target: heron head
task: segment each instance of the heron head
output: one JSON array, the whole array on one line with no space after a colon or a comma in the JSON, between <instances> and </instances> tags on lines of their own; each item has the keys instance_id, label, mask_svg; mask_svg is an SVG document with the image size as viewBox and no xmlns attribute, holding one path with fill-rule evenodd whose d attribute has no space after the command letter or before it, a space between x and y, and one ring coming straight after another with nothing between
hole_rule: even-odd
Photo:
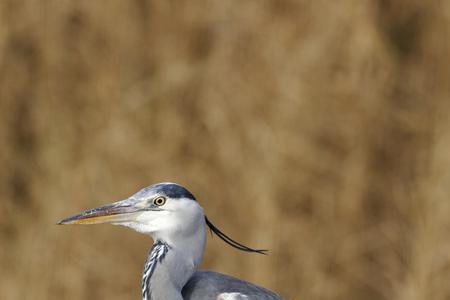
<instances>
[{"instance_id":1,"label":"heron head","mask_svg":"<svg viewBox=\"0 0 450 300\"><path fill-rule=\"evenodd\" d=\"M145 188L141 190L127 199L92 209L83 212L61 220L58 224L99 224L106 223L127 226L139 232L156 236L166 233L173 233L179 231L184 231L195 230L200 226L204 226L204 217L203 210L194 197L188 190L178 184L170 183L160 183Z\"/></svg>"},{"instance_id":2,"label":"heron head","mask_svg":"<svg viewBox=\"0 0 450 300\"><path fill-rule=\"evenodd\" d=\"M199 229L203 229L205 225L209 226L210 230L231 246L243 251L250 252L264 253L267 250L252 249L235 241L223 233L208 220L205 215L202 208L191 193L187 189L180 185L173 183L159 183L145 188L141 190L127 199L85 211L59 221L58 224L98 224L107 223L129 227L141 233L148 234L157 239L169 236L176 236L180 234L185 237L197 233Z\"/></svg>"}]
</instances>

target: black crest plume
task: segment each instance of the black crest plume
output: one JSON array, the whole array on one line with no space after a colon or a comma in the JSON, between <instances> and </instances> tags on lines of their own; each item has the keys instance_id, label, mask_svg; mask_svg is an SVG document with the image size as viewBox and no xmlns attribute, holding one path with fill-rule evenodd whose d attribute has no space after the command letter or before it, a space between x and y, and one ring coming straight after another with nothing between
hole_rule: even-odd
<instances>
[{"instance_id":1,"label":"black crest plume","mask_svg":"<svg viewBox=\"0 0 450 300\"><path fill-rule=\"evenodd\" d=\"M247 252L250 252L262 254L266 254L265 252L269 251L268 250L260 249L253 249L246 246L230 238L211 223L205 215L205 219L206 223L210 229L210 231L217 235L218 237L231 246L239 250Z\"/></svg>"}]
</instances>

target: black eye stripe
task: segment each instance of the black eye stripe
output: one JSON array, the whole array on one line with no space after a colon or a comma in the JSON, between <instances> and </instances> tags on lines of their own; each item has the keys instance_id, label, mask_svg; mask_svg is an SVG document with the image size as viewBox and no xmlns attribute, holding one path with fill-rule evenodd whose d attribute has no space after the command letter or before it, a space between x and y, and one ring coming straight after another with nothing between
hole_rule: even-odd
<instances>
[{"instance_id":1,"label":"black eye stripe","mask_svg":"<svg viewBox=\"0 0 450 300\"><path fill-rule=\"evenodd\" d=\"M185 188L177 184L171 183L159 183L161 184L156 184L142 189L133 196L134 198L139 199L148 199L152 203L154 198L158 196L163 196L174 200L182 198L188 199L196 201L195 197Z\"/></svg>"}]
</instances>

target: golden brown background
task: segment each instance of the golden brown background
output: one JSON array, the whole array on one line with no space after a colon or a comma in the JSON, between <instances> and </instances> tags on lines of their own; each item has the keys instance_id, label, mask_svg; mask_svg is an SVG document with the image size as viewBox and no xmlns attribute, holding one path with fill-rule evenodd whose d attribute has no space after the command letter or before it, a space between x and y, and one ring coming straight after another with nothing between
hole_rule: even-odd
<instances>
[{"instance_id":1,"label":"golden brown background","mask_svg":"<svg viewBox=\"0 0 450 300\"><path fill-rule=\"evenodd\" d=\"M450 299L450 1L375 0L331 1L294 0L86 1L3 0L0 6L0 299L140 299L140 273L152 240L125 228L108 226L55 226L55 221L82 210L125 198L147 184L170 180L186 185L195 194L212 220L225 232L250 246L270 248L270 256L240 253L215 238L209 239L202 267L238 276L276 290L289 299L434 299Z\"/></svg>"}]
</instances>

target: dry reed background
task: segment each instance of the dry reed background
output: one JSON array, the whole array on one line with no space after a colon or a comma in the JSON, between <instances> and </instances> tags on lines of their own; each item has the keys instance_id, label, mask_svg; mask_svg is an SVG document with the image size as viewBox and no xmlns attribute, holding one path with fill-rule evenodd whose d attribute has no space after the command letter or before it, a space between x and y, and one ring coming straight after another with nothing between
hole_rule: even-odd
<instances>
[{"instance_id":1,"label":"dry reed background","mask_svg":"<svg viewBox=\"0 0 450 300\"><path fill-rule=\"evenodd\" d=\"M173 180L189 186L214 221L237 240L272 250L267 257L236 252L216 239L209 239L203 266L250 280L281 292L287 299L435 299L450 299L450 38L450 1L373 0L353 1L266 0L256 1L145 1L33 1L5 0L0 2L0 165L0 299L139 299L140 272L152 240L129 230L112 226L62 227L53 225L58 219L84 209L124 198L147 184Z\"/></svg>"}]
</instances>

